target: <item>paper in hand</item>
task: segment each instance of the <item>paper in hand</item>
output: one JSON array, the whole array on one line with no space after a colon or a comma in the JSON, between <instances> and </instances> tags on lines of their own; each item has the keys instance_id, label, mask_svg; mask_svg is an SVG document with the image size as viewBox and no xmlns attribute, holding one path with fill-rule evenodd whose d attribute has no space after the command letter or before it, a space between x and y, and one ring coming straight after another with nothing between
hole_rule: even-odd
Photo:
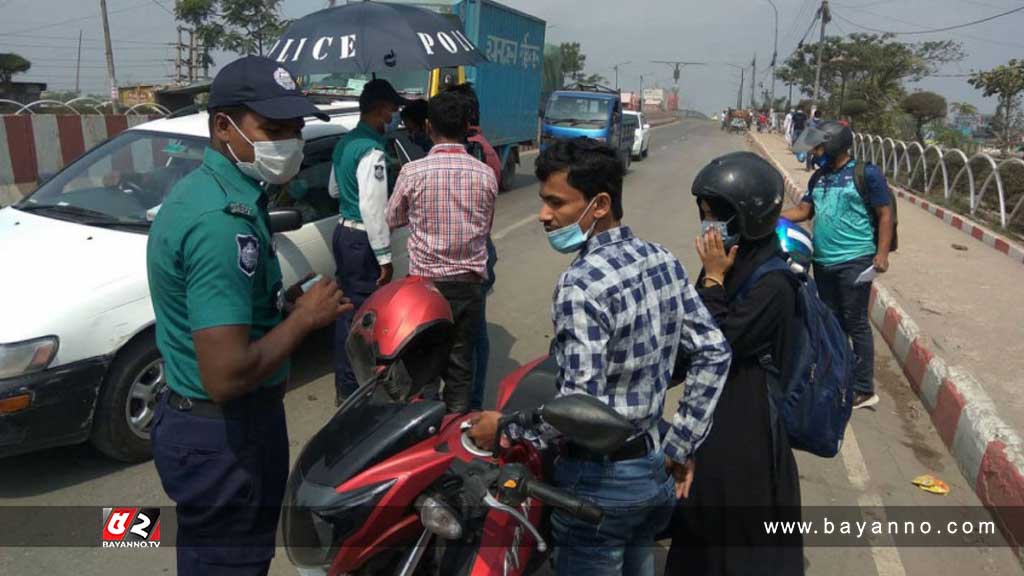
<instances>
[{"instance_id":1,"label":"paper in hand","mask_svg":"<svg viewBox=\"0 0 1024 576\"><path fill-rule=\"evenodd\" d=\"M856 279L854 283L857 284L867 283L872 281L877 277L877 272L874 266L875 265L871 265L860 274Z\"/></svg>"}]
</instances>

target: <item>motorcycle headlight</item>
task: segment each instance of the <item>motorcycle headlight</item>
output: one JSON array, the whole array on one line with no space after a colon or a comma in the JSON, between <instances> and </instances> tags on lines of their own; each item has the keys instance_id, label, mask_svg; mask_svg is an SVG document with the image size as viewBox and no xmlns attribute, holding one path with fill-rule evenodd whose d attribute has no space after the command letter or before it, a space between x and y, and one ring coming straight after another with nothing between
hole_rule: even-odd
<instances>
[{"instance_id":1,"label":"motorcycle headlight","mask_svg":"<svg viewBox=\"0 0 1024 576\"><path fill-rule=\"evenodd\" d=\"M0 343L0 379L9 378L40 371L48 367L55 356L59 345L59 339L55 336L48 336L31 340L6 344Z\"/></svg>"},{"instance_id":2,"label":"motorcycle headlight","mask_svg":"<svg viewBox=\"0 0 1024 576\"><path fill-rule=\"evenodd\" d=\"M440 500L431 496L421 496L417 501L417 506L420 512L421 522L426 529L432 533L448 540L456 540L462 537L463 531L463 526L457 514L448 506Z\"/></svg>"}]
</instances>

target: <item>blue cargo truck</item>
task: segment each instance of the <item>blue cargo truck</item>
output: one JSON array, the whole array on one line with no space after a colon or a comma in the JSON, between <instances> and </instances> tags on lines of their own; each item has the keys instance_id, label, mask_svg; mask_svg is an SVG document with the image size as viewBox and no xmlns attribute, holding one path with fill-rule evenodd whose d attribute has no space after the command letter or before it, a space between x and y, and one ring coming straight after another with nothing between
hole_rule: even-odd
<instances>
[{"instance_id":1,"label":"blue cargo truck","mask_svg":"<svg viewBox=\"0 0 1024 576\"><path fill-rule=\"evenodd\" d=\"M543 116L541 143L542 150L556 140L583 137L589 137L606 143L618 151L624 168L628 171L631 161L635 130L638 126L636 118L622 113L620 91L597 85L576 84L553 92L549 97Z\"/></svg>"},{"instance_id":2,"label":"blue cargo truck","mask_svg":"<svg viewBox=\"0 0 1024 576\"><path fill-rule=\"evenodd\" d=\"M457 17L469 39L482 50L490 62L478 66L430 71L423 93L433 95L448 82L468 81L473 84L480 102L482 132L496 149L502 160L502 189L508 189L514 177L522 146L535 143L538 130L538 115L542 85L545 21L491 0L389 0L396 3L410 4Z\"/></svg>"}]
</instances>

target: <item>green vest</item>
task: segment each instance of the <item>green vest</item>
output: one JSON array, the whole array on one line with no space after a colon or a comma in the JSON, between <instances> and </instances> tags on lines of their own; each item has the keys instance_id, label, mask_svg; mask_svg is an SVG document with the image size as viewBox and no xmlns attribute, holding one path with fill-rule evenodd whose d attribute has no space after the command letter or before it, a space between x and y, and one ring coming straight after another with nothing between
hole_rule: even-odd
<instances>
[{"instance_id":1,"label":"green vest","mask_svg":"<svg viewBox=\"0 0 1024 576\"><path fill-rule=\"evenodd\" d=\"M250 342L258 340L282 321L277 299L282 285L281 269L272 242L265 196L255 181L242 174L228 158L209 148L204 153L203 164L176 184L162 205L150 229L147 248L147 273L155 316L157 345L164 359L167 385L178 394L193 398L210 399L201 381L192 333L207 328L229 325L248 325ZM287 362L260 385L271 386L285 383L290 367Z\"/></svg>"},{"instance_id":2,"label":"green vest","mask_svg":"<svg viewBox=\"0 0 1024 576\"><path fill-rule=\"evenodd\" d=\"M385 138L364 122L360 121L356 128L342 137L335 146L332 156L332 161L336 183L339 191L339 198L340 214L342 218L359 222L363 221L359 206L359 189L356 173L359 163L365 154L375 149L384 151Z\"/></svg>"}]
</instances>

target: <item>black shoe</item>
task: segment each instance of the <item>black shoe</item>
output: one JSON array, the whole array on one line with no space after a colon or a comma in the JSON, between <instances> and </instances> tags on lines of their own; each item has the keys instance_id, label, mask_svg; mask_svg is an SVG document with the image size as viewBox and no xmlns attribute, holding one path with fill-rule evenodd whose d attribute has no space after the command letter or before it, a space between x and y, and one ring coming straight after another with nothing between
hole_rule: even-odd
<instances>
[{"instance_id":1,"label":"black shoe","mask_svg":"<svg viewBox=\"0 0 1024 576\"><path fill-rule=\"evenodd\" d=\"M865 408L874 406L878 404L880 400L877 394L870 393L872 394L856 392L854 398L853 409Z\"/></svg>"}]
</instances>

